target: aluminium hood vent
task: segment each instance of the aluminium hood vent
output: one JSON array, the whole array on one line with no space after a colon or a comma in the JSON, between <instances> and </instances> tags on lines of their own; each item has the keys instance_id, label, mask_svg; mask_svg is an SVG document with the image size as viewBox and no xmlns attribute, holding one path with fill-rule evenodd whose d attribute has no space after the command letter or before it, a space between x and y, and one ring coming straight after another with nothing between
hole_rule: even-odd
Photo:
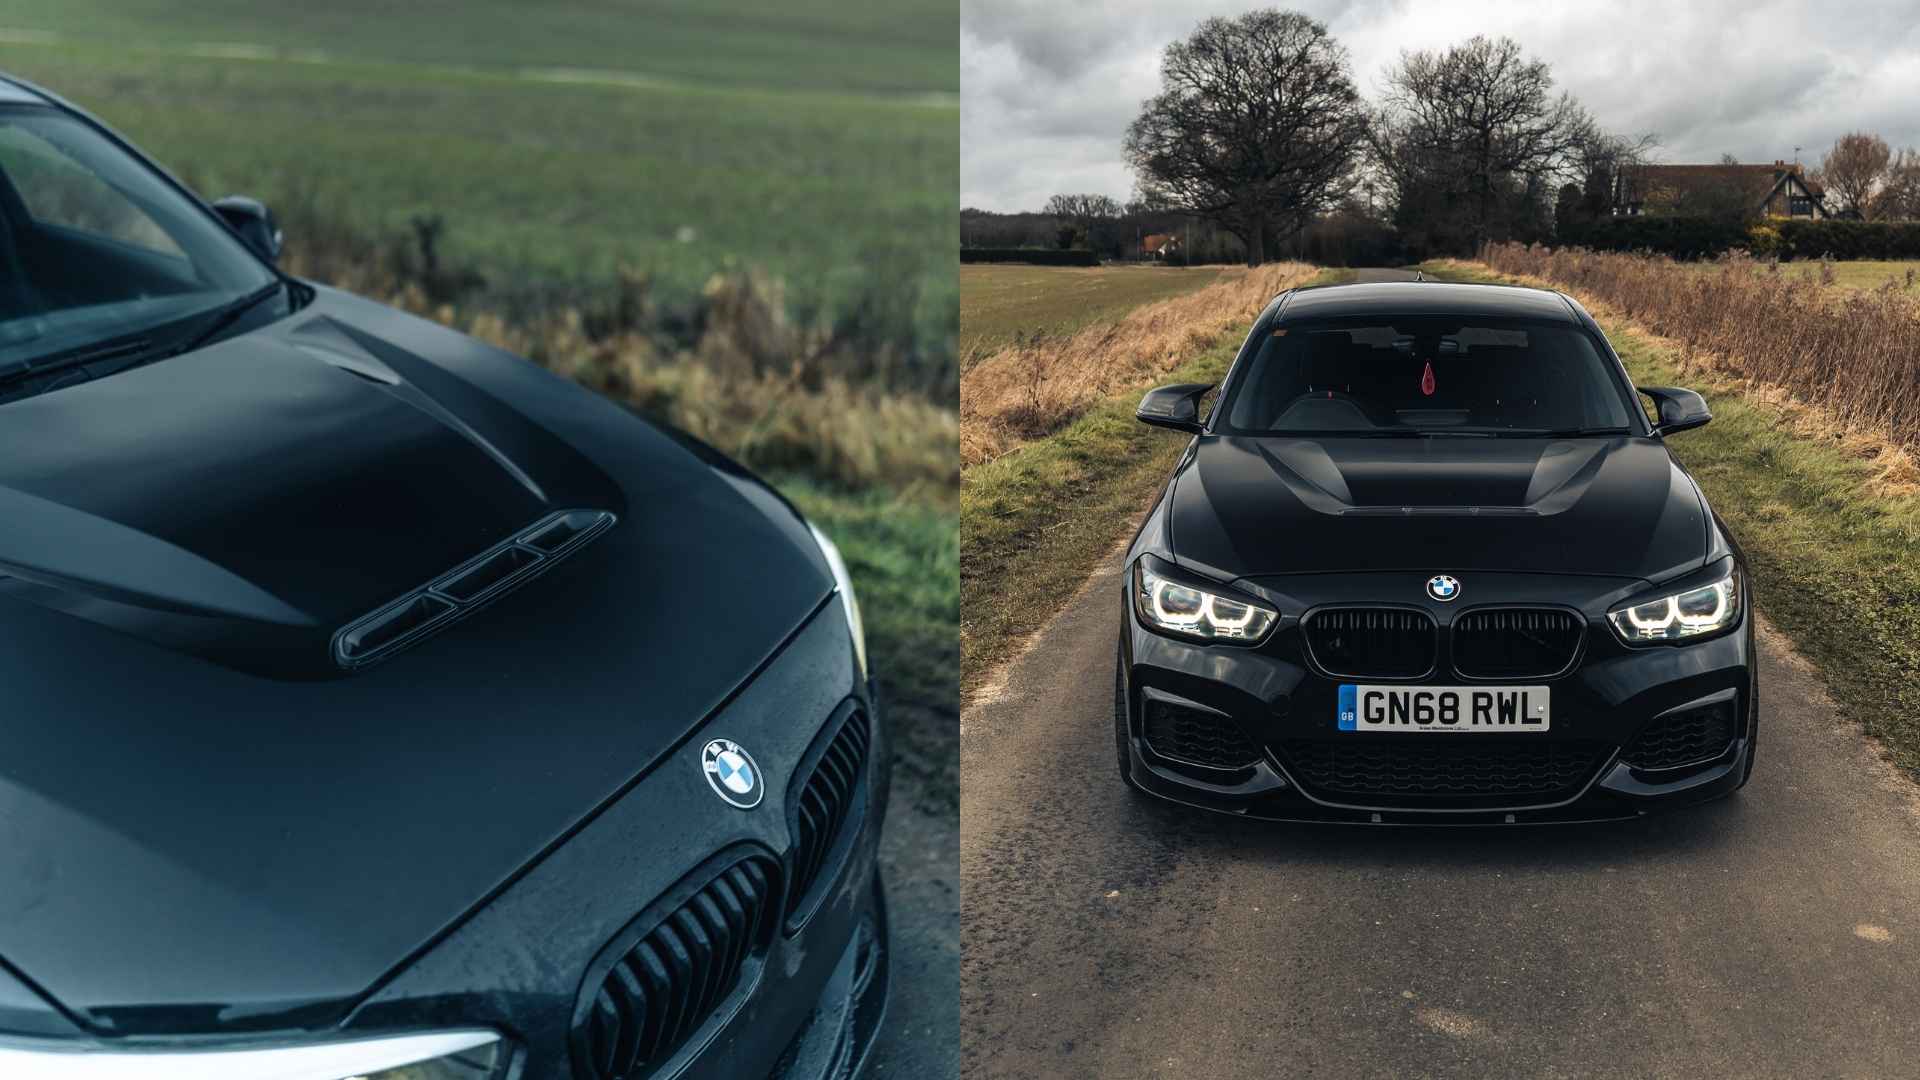
<instances>
[{"instance_id":1,"label":"aluminium hood vent","mask_svg":"<svg viewBox=\"0 0 1920 1080\"><path fill-rule=\"evenodd\" d=\"M452 571L350 623L332 637L332 655L337 664L350 670L367 666L459 620L550 568L615 523L615 514L598 510L561 510L547 516Z\"/></svg>"}]
</instances>

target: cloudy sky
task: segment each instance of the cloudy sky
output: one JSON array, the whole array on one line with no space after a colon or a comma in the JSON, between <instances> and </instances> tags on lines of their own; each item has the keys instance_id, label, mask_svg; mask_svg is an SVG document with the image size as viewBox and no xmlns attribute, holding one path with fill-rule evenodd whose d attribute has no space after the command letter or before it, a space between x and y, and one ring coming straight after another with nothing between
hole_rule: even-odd
<instances>
[{"instance_id":1,"label":"cloudy sky","mask_svg":"<svg viewBox=\"0 0 1920 1080\"><path fill-rule=\"evenodd\" d=\"M1877 132L1895 146L1920 146L1920 0L1863 3L1754 0L1613 0L1606 2L1298 0L1265 4L1230 0L961 0L962 205L1000 211L1037 210L1053 192L1098 192L1125 200L1134 183L1119 154L1123 130L1157 88L1159 53L1207 16L1277 5L1319 18L1350 51L1356 83L1367 98L1377 100L1382 71L1402 50L1444 47L1479 33L1510 36L1551 66L1558 82L1615 133L1659 135L1655 160L1711 163L1727 152L1748 163L1790 159L1799 145L1801 162L1813 165L1838 135L1857 128Z\"/></svg>"}]
</instances>

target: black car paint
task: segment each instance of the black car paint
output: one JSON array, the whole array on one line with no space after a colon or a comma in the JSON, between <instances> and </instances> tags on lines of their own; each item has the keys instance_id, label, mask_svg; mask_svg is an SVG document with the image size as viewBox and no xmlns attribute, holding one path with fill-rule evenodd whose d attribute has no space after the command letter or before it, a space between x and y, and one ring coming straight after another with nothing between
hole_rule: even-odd
<instances>
[{"instance_id":1,"label":"black car paint","mask_svg":"<svg viewBox=\"0 0 1920 1080\"><path fill-rule=\"evenodd\" d=\"M1688 576L1730 560L1745 569L1737 544L1655 430L1637 416L1634 434L1570 439L1223 437L1202 424L1127 551L1126 566L1150 554L1193 574L1193 581L1266 603L1281 613L1275 631L1255 646L1189 642L1146 629L1133 609L1131 572L1123 576L1115 710L1123 773L1135 787L1175 801L1248 816L1331 821L1457 823L1588 820L1622 817L1726 794L1746 781L1758 735L1752 617L1728 634L1686 644L1630 647L1617 640L1604 619L1608 609L1689 583ZM1473 735L1477 739L1582 737L1624 745L1653 717L1731 692L1744 727L1728 760L1677 777L1640 773L1612 759L1577 797L1547 804L1438 809L1393 803L1357 804L1316 797L1298 785L1272 751L1249 770L1212 770L1160 759L1139 735L1142 697L1151 693L1230 718L1260 747L1288 738L1335 739L1336 686L1355 681L1319 670L1302 641L1301 618L1322 605L1356 603L1395 605L1426 612L1442 627L1475 608L1517 604L1571 607L1587 621L1584 652L1571 672L1539 681L1553 686L1555 726L1550 735ZM1432 283L1331 286L1282 294L1261 314L1227 381L1236 378L1254 343L1281 326L1331 315L1455 315L1556 319L1584 327L1606 351L1622 386L1630 386L1623 366L1587 313L1566 296L1538 290ZM1428 576L1445 573L1460 579L1460 600L1437 602L1424 591ZM1447 672L1443 655L1440 671L1409 684L1469 682ZM1166 405L1158 403L1142 420L1159 424ZM1192 398L1193 387L1178 387L1167 398Z\"/></svg>"},{"instance_id":2,"label":"black car paint","mask_svg":"<svg viewBox=\"0 0 1920 1080\"><path fill-rule=\"evenodd\" d=\"M796 509L720 454L521 359L426 321L332 289L314 288L311 304L186 355L0 406L0 631L9 720L0 727L0 1033L64 1036L102 1045L208 1043L489 1024L527 1042L526 1077L565 1074L565 1029L588 957L652 898L717 850L747 843L782 859L792 843L781 809L793 770L836 709L862 708L876 727L853 849L806 928L776 941L758 986L686 1076L764 1075L828 986L862 918L885 944L874 851L885 799L887 756L877 702L858 670L831 572ZM619 523L537 581L387 662L351 675L332 664L327 642L336 629L560 507L613 510ZM750 746L770 787L760 813L732 809L707 789L699 749L712 736ZM862 1001L863 1051L885 994L884 979Z\"/></svg>"}]
</instances>

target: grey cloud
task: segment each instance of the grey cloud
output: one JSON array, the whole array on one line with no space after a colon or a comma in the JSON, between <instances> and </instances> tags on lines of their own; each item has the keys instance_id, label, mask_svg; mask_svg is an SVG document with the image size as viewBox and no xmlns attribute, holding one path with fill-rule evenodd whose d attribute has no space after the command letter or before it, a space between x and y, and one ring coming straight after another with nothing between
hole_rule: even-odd
<instances>
[{"instance_id":1,"label":"grey cloud","mask_svg":"<svg viewBox=\"0 0 1920 1080\"><path fill-rule=\"evenodd\" d=\"M1352 54L1355 78L1363 93L1376 97L1382 70L1404 49L1441 48L1477 33L1510 35L1553 67L1557 80L1612 131L1660 135L1660 159L1711 162L1725 152L1755 162L1791 157L1796 145L1810 164L1842 133L1856 129L1875 130L1897 147L1920 144L1920 6L1915 1L1811 5L1795 0L1705 0L1683 3L1654 0L1496 5L1468 0L1326 2L1283 4L1323 20ZM1134 183L1119 156L1122 133L1143 100L1155 93L1160 50L1211 14L1233 14L1262 5L1239 0L1186 3L1145 0L962 0L962 204L1000 210L1035 209L1053 192L1085 190L1126 198Z\"/></svg>"}]
</instances>

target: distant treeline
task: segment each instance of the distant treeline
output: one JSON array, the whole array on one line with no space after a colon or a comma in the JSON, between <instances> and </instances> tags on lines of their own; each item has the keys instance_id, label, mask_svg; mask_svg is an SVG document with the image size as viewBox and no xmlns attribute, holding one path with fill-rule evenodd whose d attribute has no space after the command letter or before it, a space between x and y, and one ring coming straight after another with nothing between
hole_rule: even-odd
<instances>
[{"instance_id":1,"label":"distant treeline","mask_svg":"<svg viewBox=\"0 0 1920 1080\"><path fill-rule=\"evenodd\" d=\"M1080 222L1048 213L999 213L969 208L960 212L961 262L1024 262L1048 265L1090 265L1099 261L1152 259L1141 251L1141 242L1152 235L1173 235L1179 240L1175 253L1157 260L1172 265L1234 265L1246 262L1246 249L1239 238L1213 223L1176 213L1129 207L1117 216ZM1314 221L1297 234L1275 234L1267 238L1264 251L1278 258L1330 266L1381 265L1405 260L1406 253L1392 225L1360 208L1340 210Z\"/></svg>"},{"instance_id":2,"label":"distant treeline","mask_svg":"<svg viewBox=\"0 0 1920 1080\"><path fill-rule=\"evenodd\" d=\"M1147 236L1170 235L1180 237L1180 251L1196 263L1244 263L1246 253L1238 238L1214 225L1182 214L1148 210L1133 205L1113 216L1077 220L1043 212L1000 213L971 208L960 211L960 236L963 253L967 249L1019 249L1084 250L1099 260L1121 260L1142 258L1141 243Z\"/></svg>"},{"instance_id":3,"label":"distant treeline","mask_svg":"<svg viewBox=\"0 0 1920 1080\"><path fill-rule=\"evenodd\" d=\"M1065 250L1034 247L1026 248L987 248L961 247L959 260L963 263L1023 263L1054 266L1098 266L1101 260L1092 252L1083 249Z\"/></svg>"}]
</instances>

